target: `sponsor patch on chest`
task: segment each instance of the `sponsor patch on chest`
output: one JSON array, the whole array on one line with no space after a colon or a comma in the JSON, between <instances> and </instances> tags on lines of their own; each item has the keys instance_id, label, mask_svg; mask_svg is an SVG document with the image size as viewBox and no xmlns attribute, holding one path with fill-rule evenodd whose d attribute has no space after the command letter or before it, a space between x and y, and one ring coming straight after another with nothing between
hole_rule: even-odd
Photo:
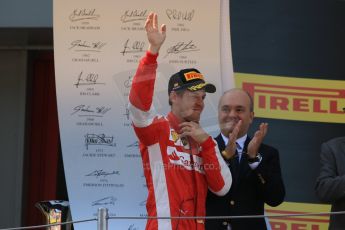
<instances>
[{"instance_id":1,"label":"sponsor patch on chest","mask_svg":"<svg viewBox=\"0 0 345 230\"><path fill-rule=\"evenodd\" d=\"M192 154L180 151L178 151L176 147L171 146L167 146L167 153L169 161L169 163L175 166L183 167L184 169L191 170L195 170L201 173L204 173L203 165L203 161L202 158L196 155L192 155Z\"/></svg>"}]
</instances>

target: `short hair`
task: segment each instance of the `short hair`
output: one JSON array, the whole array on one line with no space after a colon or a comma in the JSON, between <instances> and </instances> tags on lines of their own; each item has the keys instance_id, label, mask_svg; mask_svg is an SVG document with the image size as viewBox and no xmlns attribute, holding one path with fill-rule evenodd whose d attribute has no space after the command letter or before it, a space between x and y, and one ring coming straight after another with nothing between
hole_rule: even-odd
<instances>
[{"instance_id":1,"label":"short hair","mask_svg":"<svg viewBox=\"0 0 345 230\"><path fill-rule=\"evenodd\" d=\"M174 92L179 96L181 96L185 93L186 89L182 90L174 91L171 91ZM172 103L170 99L170 95L171 93L170 91L169 98L169 105L172 106Z\"/></svg>"}]
</instances>

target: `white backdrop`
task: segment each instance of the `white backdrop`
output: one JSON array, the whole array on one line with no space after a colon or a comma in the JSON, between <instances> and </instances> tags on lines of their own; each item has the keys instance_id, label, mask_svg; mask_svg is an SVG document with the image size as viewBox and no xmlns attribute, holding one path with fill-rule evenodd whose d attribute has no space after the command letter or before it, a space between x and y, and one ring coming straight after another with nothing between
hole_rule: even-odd
<instances>
[{"instance_id":1,"label":"white backdrop","mask_svg":"<svg viewBox=\"0 0 345 230\"><path fill-rule=\"evenodd\" d=\"M208 132L215 132L217 128L216 116L218 99L224 89L234 86L231 53L229 18L229 5L228 1L214 0L130 0L126 1L104 0L54 0L54 50L59 122L63 157L68 193L73 220L91 219L97 215L97 209L101 207L108 208L110 216L125 216L138 217L146 216L145 204L147 192L137 140L132 129L127 110L128 95L133 75L140 59L144 54L148 45L143 27L147 16L151 11L158 12L159 24L163 23L167 24L167 38L161 50L158 60L159 64L154 103L157 110L164 115L169 109L167 91L167 82L170 76L182 68L195 67L205 75L207 80L216 85L217 93L207 96L206 103L201 122ZM146 220L111 220L109 224L110 229L144 229ZM96 229L96 222L73 225L76 230Z\"/></svg>"}]
</instances>

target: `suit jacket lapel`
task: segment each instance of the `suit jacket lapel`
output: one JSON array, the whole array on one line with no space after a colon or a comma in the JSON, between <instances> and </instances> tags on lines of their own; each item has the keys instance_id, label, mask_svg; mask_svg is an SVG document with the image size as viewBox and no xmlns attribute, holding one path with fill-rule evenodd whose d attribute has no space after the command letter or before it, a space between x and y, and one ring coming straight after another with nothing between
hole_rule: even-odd
<instances>
[{"instance_id":1,"label":"suit jacket lapel","mask_svg":"<svg viewBox=\"0 0 345 230\"><path fill-rule=\"evenodd\" d=\"M224 150L225 148L225 144L223 139L220 133L215 139L217 141L218 147L220 151L220 152Z\"/></svg>"}]
</instances>

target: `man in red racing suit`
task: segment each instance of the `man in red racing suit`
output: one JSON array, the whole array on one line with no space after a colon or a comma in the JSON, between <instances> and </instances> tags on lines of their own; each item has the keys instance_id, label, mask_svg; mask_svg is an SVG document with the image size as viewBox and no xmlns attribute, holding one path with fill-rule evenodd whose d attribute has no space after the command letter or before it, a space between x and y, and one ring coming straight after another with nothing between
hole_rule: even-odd
<instances>
[{"instance_id":1,"label":"man in red racing suit","mask_svg":"<svg viewBox=\"0 0 345 230\"><path fill-rule=\"evenodd\" d=\"M150 45L146 54L141 60L133 80L129 98L129 108L135 132L140 142L140 150L148 189L147 210L149 217L173 217L159 219L149 218L145 229L154 230L169 230L184 229L189 230L204 229L205 201L208 188L218 195L225 195L229 190L232 182L232 178L229 169L220 154L216 143L198 124L204 105L203 101L207 92L215 92L215 86L205 82L201 73L195 69L184 69L170 77L168 90L171 107L171 112L165 117L154 114L152 104L157 65L158 52L165 39L166 31L165 24L158 30L157 15L152 13L147 18L145 27ZM182 217L200 217L198 218L184 218Z\"/></svg>"}]
</instances>

